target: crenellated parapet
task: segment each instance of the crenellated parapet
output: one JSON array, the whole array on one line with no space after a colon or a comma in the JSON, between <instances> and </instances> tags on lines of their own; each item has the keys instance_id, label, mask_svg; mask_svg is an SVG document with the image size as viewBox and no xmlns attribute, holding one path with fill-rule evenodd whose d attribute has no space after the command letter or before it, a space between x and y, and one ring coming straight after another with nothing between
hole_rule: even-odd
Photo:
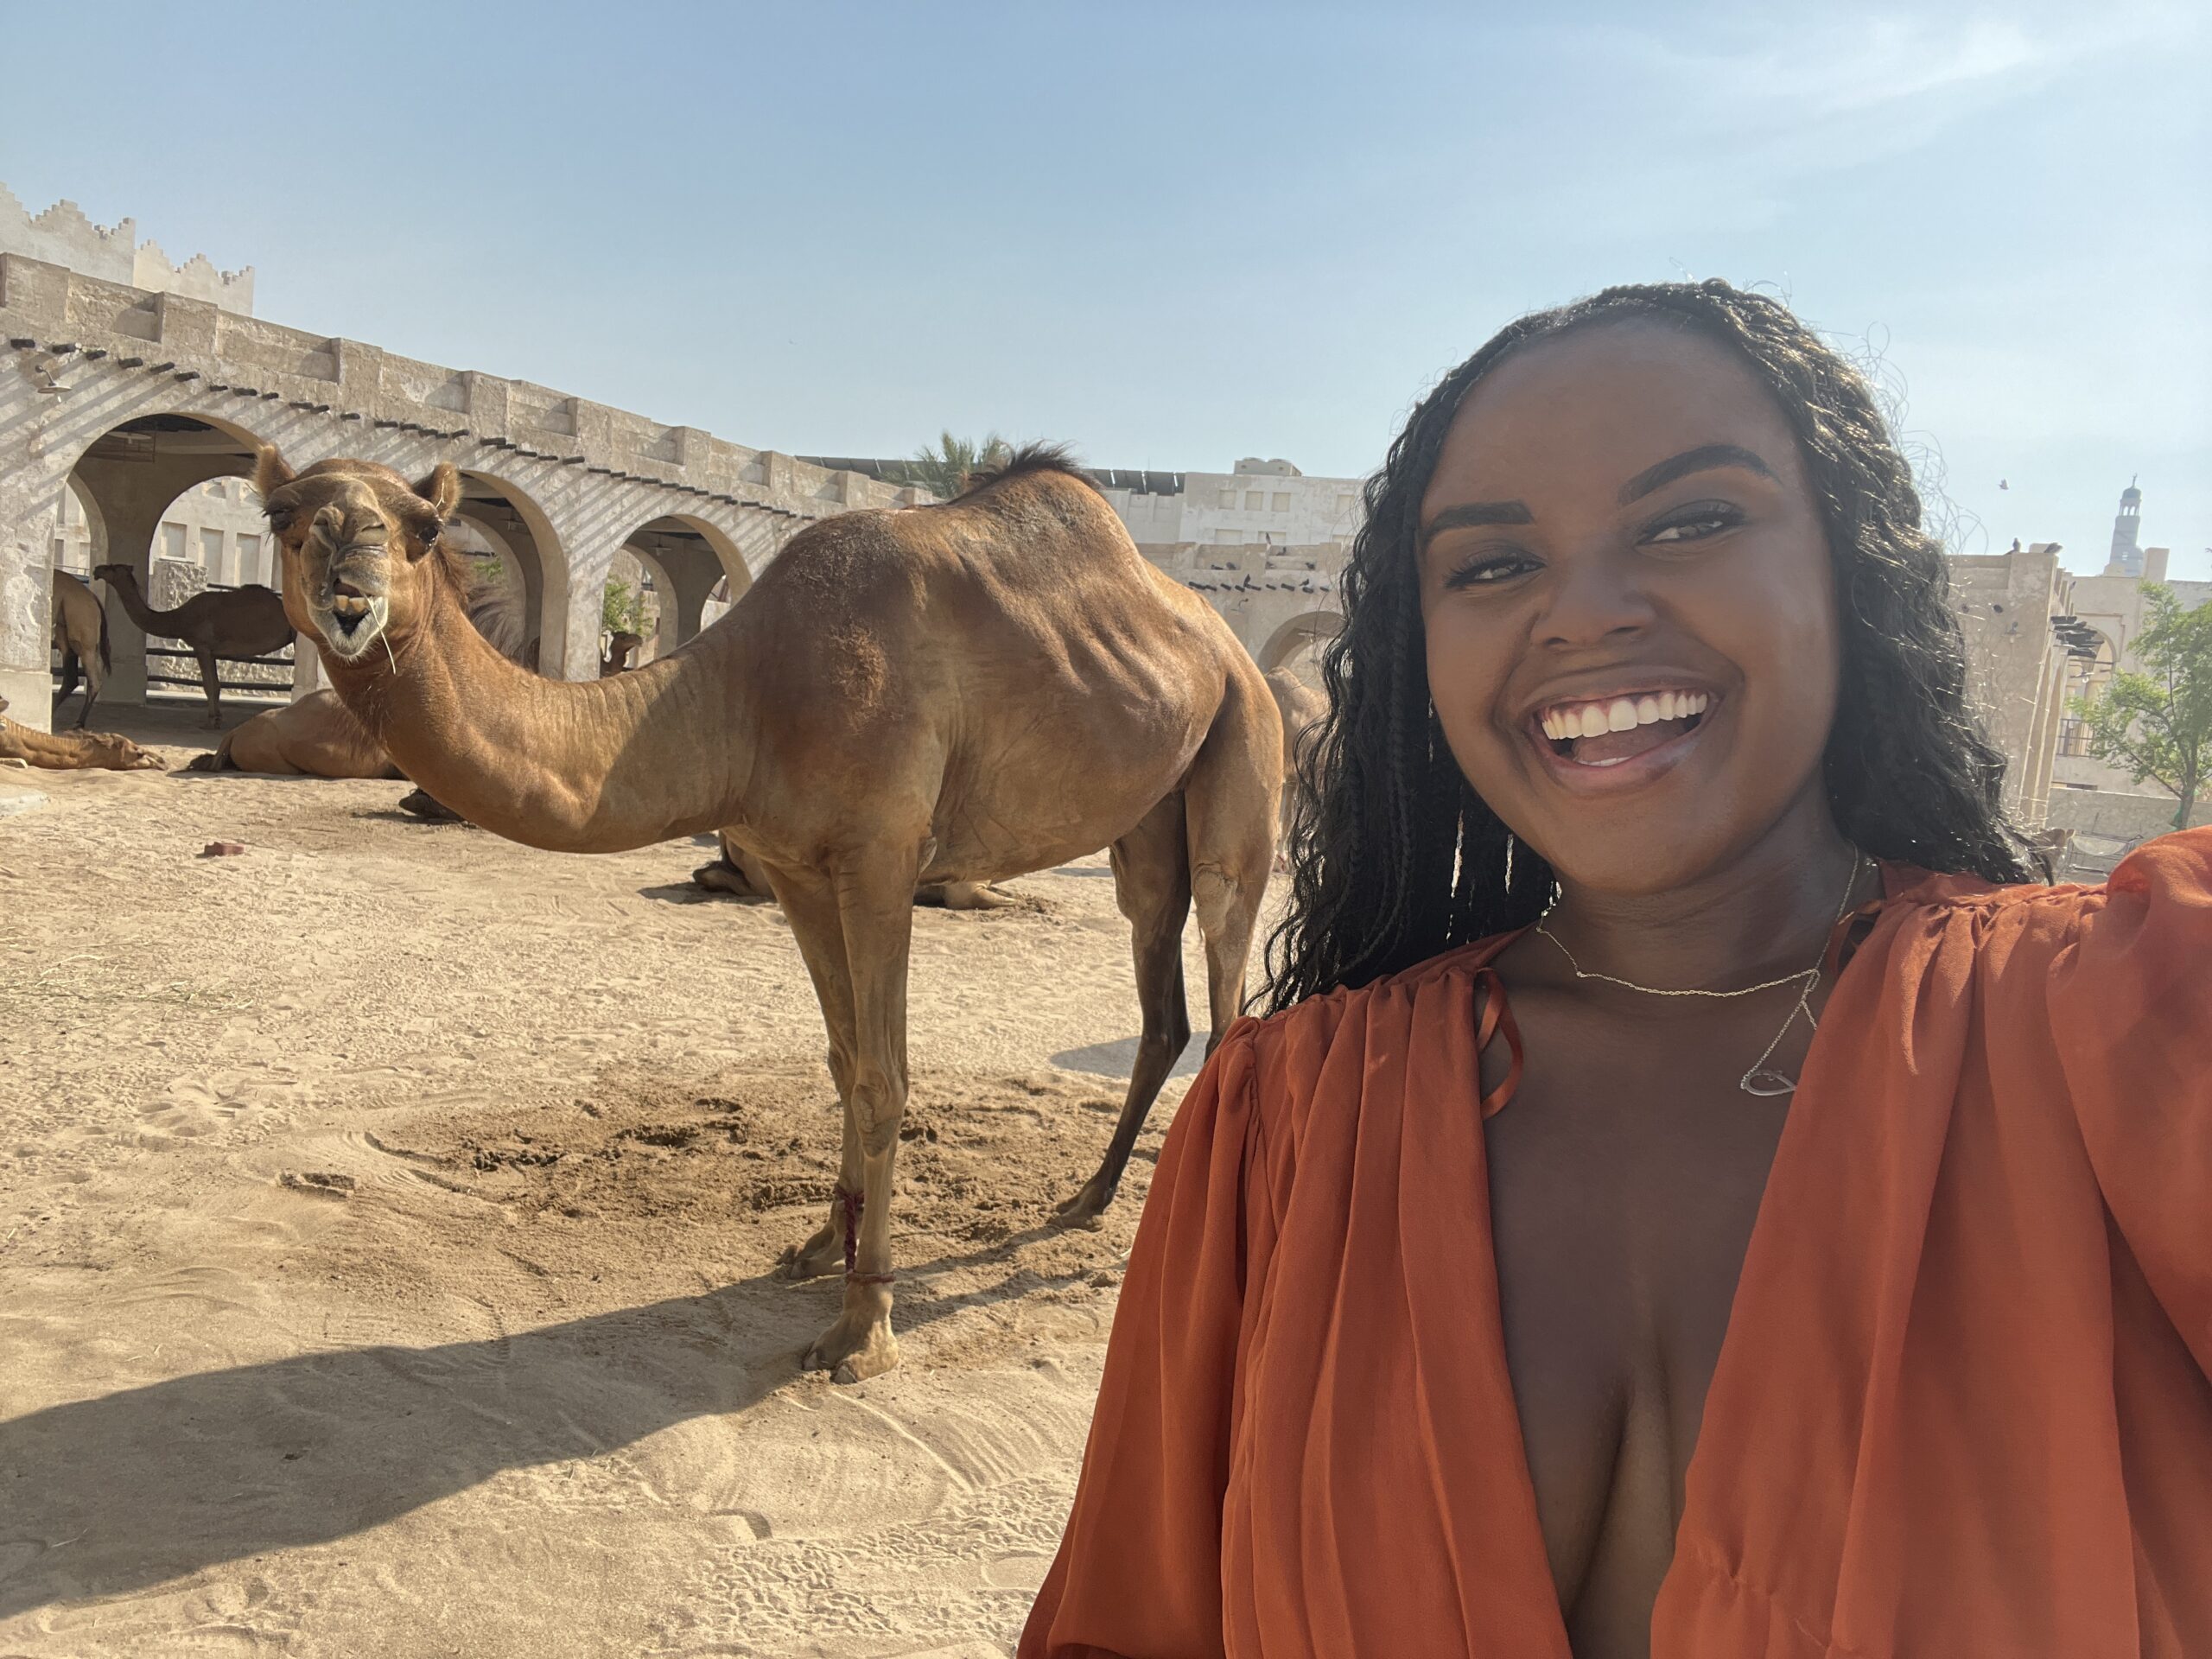
<instances>
[{"instance_id":1,"label":"crenellated parapet","mask_svg":"<svg viewBox=\"0 0 2212 1659\"><path fill-rule=\"evenodd\" d=\"M93 278L151 292L175 293L242 315L251 314L255 274L251 268L223 272L200 253L176 265L156 242L137 243L135 221L127 217L107 227L96 225L73 200L60 200L33 216L3 183L0 184L0 253L16 254L58 265Z\"/></svg>"}]
</instances>

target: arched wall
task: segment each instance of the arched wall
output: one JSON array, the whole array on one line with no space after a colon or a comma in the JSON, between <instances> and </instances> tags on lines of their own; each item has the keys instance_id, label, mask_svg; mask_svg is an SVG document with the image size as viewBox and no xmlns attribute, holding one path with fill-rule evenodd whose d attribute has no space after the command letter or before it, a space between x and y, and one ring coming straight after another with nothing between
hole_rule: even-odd
<instances>
[{"instance_id":1,"label":"arched wall","mask_svg":"<svg viewBox=\"0 0 2212 1659\"><path fill-rule=\"evenodd\" d=\"M1344 623L1342 613L1332 611L1309 611L1294 617L1275 627L1255 658L1263 671L1278 667L1300 650L1309 645L1318 646L1342 633Z\"/></svg>"},{"instance_id":2,"label":"arched wall","mask_svg":"<svg viewBox=\"0 0 2212 1659\"><path fill-rule=\"evenodd\" d=\"M217 411L194 399L158 399L70 445L66 486L77 493L104 549L94 563L114 563L134 569L143 592L149 588L155 535L178 499L213 479L250 474L261 435L235 411ZM112 664L102 701L119 703L143 702L146 692L146 638L111 590L105 596ZM198 430L131 435L128 427L158 419L194 422ZM119 445L135 448L137 436L147 437L146 459L113 452Z\"/></svg>"}]
</instances>

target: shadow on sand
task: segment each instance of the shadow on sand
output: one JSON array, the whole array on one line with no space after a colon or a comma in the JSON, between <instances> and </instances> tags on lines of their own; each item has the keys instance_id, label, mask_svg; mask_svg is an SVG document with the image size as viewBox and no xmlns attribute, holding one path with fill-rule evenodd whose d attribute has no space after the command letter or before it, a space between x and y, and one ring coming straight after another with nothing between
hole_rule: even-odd
<instances>
[{"instance_id":1,"label":"shadow on sand","mask_svg":"<svg viewBox=\"0 0 2212 1659\"><path fill-rule=\"evenodd\" d=\"M417 1348L384 1346L323 1352L194 1375L47 1408L0 1424L0 1620L58 1601L104 1598L144 1589L224 1561L339 1540L468 1489L505 1470L600 1455L692 1418L741 1412L797 1376L797 1353L835 1314L835 1280L796 1286L765 1275L710 1291L494 1338ZM918 1264L903 1273L898 1327L912 1332L957 1312L1071 1281L1017 1269L982 1290L937 1299L912 1277L992 1260L1051 1230L1039 1227L988 1249Z\"/></svg>"}]
</instances>

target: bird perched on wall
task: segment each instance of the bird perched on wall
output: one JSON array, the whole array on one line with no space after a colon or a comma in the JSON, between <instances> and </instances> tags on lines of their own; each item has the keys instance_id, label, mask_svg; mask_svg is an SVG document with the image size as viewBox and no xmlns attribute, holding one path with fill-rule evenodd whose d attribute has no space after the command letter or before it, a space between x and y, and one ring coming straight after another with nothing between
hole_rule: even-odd
<instances>
[{"instance_id":1,"label":"bird perched on wall","mask_svg":"<svg viewBox=\"0 0 2212 1659\"><path fill-rule=\"evenodd\" d=\"M57 394L67 391L71 387L59 380L57 372L61 366L61 359L49 353L40 352L29 354L22 363L22 370L31 380L36 391L42 394Z\"/></svg>"}]
</instances>

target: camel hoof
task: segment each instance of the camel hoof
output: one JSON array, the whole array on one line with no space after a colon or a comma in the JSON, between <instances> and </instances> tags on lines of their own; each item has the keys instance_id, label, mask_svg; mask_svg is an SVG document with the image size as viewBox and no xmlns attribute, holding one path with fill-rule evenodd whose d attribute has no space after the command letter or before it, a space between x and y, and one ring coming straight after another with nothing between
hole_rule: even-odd
<instances>
[{"instance_id":1,"label":"camel hoof","mask_svg":"<svg viewBox=\"0 0 2212 1659\"><path fill-rule=\"evenodd\" d=\"M213 752L199 753L188 761L184 769L191 772L219 772L222 768L220 754Z\"/></svg>"},{"instance_id":2,"label":"camel hoof","mask_svg":"<svg viewBox=\"0 0 2212 1659\"><path fill-rule=\"evenodd\" d=\"M842 1266L842 1241L832 1239L824 1245L810 1239L806 1244L786 1247L779 1258L776 1276L787 1281L800 1282L819 1277Z\"/></svg>"},{"instance_id":3,"label":"camel hoof","mask_svg":"<svg viewBox=\"0 0 2212 1659\"><path fill-rule=\"evenodd\" d=\"M802 1370L830 1370L834 1382L842 1384L858 1383L896 1368L900 1361L899 1347L886 1315L879 1315L856 1332L847 1319L841 1319L810 1346L802 1359Z\"/></svg>"},{"instance_id":4,"label":"camel hoof","mask_svg":"<svg viewBox=\"0 0 2212 1659\"><path fill-rule=\"evenodd\" d=\"M1096 1230L1103 1223L1103 1213L1112 1203L1116 1190L1116 1186L1106 1185L1095 1177L1073 1196L1057 1208L1054 1224L1063 1227L1079 1226Z\"/></svg>"}]
</instances>

